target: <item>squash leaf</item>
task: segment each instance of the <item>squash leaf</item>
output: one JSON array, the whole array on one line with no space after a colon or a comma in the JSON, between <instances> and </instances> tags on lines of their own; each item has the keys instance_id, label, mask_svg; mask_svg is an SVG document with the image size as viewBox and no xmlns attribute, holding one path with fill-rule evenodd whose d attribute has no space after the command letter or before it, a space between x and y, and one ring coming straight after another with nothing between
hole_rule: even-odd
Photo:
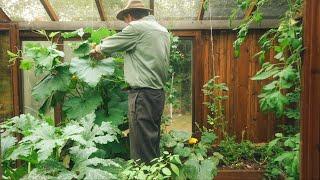
<instances>
[{"instance_id":1,"label":"squash leaf","mask_svg":"<svg viewBox=\"0 0 320 180\"><path fill-rule=\"evenodd\" d=\"M76 74L79 78L80 79L87 83L88 83L89 86L94 87L98 84L103 76L109 76L113 74L114 73L113 58L109 58L101 60L102 61L97 61L81 58L76 57L72 59L70 66L70 72Z\"/></svg>"},{"instance_id":2,"label":"squash leaf","mask_svg":"<svg viewBox=\"0 0 320 180\"><path fill-rule=\"evenodd\" d=\"M56 66L55 71L54 71L43 78L32 90L32 96L38 101L45 99L49 97L54 93L58 91L67 91L69 85L71 81L71 75L67 66L62 65L57 67Z\"/></svg>"},{"instance_id":3,"label":"squash leaf","mask_svg":"<svg viewBox=\"0 0 320 180\"><path fill-rule=\"evenodd\" d=\"M94 91L90 91L92 92L86 92L83 97L73 97L67 100L66 101L63 105L63 110L66 114L69 119L78 119L96 110L99 105L101 105L102 101L101 95L100 97L99 94Z\"/></svg>"}]
</instances>

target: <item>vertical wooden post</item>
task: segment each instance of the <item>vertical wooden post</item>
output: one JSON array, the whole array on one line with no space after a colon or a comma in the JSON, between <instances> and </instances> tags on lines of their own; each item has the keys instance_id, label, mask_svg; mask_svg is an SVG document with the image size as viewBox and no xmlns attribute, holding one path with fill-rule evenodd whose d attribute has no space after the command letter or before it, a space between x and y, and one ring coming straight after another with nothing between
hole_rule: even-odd
<instances>
[{"instance_id":1,"label":"vertical wooden post","mask_svg":"<svg viewBox=\"0 0 320 180\"><path fill-rule=\"evenodd\" d=\"M301 136L302 134L301 149L301 175L300 179L305 180L320 179L320 63L319 59L320 55L320 0L305 0L304 15L304 44L305 48L303 70L303 82L302 105Z\"/></svg>"},{"instance_id":2,"label":"vertical wooden post","mask_svg":"<svg viewBox=\"0 0 320 180\"><path fill-rule=\"evenodd\" d=\"M13 65L12 67L11 76L12 74L12 79L13 99L13 115L16 116L20 115L22 113L21 108L21 72L19 68L19 63L15 63L14 67ZM12 51L12 52L17 53L18 49L20 49L19 36L18 24L10 24L10 47Z\"/></svg>"},{"instance_id":3,"label":"vertical wooden post","mask_svg":"<svg viewBox=\"0 0 320 180\"><path fill-rule=\"evenodd\" d=\"M154 15L154 7L155 3L154 5L154 0L150 0L150 9L152 9L152 10L151 14Z\"/></svg>"},{"instance_id":4,"label":"vertical wooden post","mask_svg":"<svg viewBox=\"0 0 320 180\"><path fill-rule=\"evenodd\" d=\"M54 116L55 124L56 126L60 124L62 121L62 102L61 102L57 104L54 109ZM57 42L58 46L57 47L58 50L63 51L64 47L64 46L63 42L64 43L63 39L59 38L58 37ZM63 62L63 59L62 60Z\"/></svg>"}]
</instances>

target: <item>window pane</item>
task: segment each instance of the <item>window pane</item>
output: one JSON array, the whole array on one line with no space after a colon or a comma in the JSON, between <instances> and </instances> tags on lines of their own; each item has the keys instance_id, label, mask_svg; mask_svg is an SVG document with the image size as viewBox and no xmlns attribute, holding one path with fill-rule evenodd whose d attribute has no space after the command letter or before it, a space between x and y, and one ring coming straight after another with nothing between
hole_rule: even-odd
<instances>
[{"instance_id":1,"label":"window pane","mask_svg":"<svg viewBox=\"0 0 320 180\"><path fill-rule=\"evenodd\" d=\"M94 0L50 0L51 3L54 9L58 15L61 22L62 21L99 21L100 19L96 4ZM87 25L90 26L90 24Z\"/></svg>"},{"instance_id":2,"label":"window pane","mask_svg":"<svg viewBox=\"0 0 320 180\"><path fill-rule=\"evenodd\" d=\"M126 0L103 0L103 6L105 13L107 17L107 20L116 20L116 16L118 12L126 6L128 1ZM148 0L142 0L143 3L146 8L150 8L150 1Z\"/></svg>"},{"instance_id":3,"label":"window pane","mask_svg":"<svg viewBox=\"0 0 320 180\"><path fill-rule=\"evenodd\" d=\"M50 19L43 6L40 2L41 1L29 0L0 0L0 7L2 7L6 14L14 21L50 21Z\"/></svg>"},{"instance_id":4,"label":"window pane","mask_svg":"<svg viewBox=\"0 0 320 180\"><path fill-rule=\"evenodd\" d=\"M189 20L196 19L198 11L200 10L200 0L156 0L155 3L155 15L157 19L168 20Z\"/></svg>"},{"instance_id":5,"label":"window pane","mask_svg":"<svg viewBox=\"0 0 320 180\"><path fill-rule=\"evenodd\" d=\"M190 39L181 39L180 42L179 49L184 56L184 58L180 62L176 64L172 64L175 72L174 78L170 80L173 84L176 91L174 101L174 103L170 104L166 103L164 115L166 117L172 117L166 130L182 130L192 132L192 65L193 53L192 55L193 49L193 41Z\"/></svg>"},{"instance_id":6,"label":"window pane","mask_svg":"<svg viewBox=\"0 0 320 180\"><path fill-rule=\"evenodd\" d=\"M23 82L22 80L23 88L23 105L24 103L23 112L25 113L29 113L35 116L37 116L38 109L40 108L43 103L43 101L37 101L32 97L31 92L32 94L32 89L36 84L38 82L44 77L44 75L40 76L35 76L35 74L34 70L31 70L27 71L22 71L23 75ZM50 42L46 41L23 41L22 44L23 51L28 43L36 43L40 44L44 46L49 46L50 44ZM53 107L50 112L46 115L53 117L52 118L54 117L54 112Z\"/></svg>"}]
</instances>

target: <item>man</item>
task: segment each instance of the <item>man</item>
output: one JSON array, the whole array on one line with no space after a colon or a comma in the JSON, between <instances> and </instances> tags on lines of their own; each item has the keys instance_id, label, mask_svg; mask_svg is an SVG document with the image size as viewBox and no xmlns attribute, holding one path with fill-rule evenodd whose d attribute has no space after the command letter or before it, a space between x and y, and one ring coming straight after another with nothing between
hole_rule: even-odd
<instances>
[{"instance_id":1,"label":"man","mask_svg":"<svg viewBox=\"0 0 320 180\"><path fill-rule=\"evenodd\" d=\"M94 50L93 55L100 52L109 54L118 51L125 51L124 72L126 82L130 85L128 100L129 110L128 114L130 131L129 135L130 141L130 155L132 159L139 159L144 162L148 162L160 155L159 145L160 141L160 124L164 106L165 94L163 89L168 76L170 45L170 36L167 29L158 24L153 16L149 15L152 10L144 7L143 3L139 0L130 0L126 8L118 13L117 18L129 24L122 31L114 35L103 40L100 45L96 46Z\"/></svg>"}]
</instances>

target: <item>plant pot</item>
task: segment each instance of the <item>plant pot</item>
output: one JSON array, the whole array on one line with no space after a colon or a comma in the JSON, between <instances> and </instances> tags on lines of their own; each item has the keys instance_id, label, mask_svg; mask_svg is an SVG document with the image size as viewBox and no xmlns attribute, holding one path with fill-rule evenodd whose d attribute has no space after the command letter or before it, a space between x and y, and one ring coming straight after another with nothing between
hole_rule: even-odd
<instances>
[{"instance_id":1,"label":"plant pot","mask_svg":"<svg viewBox=\"0 0 320 180\"><path fill-rule=\"evenodd\" d=\"M215 180L262 180L264 179L264 175L265 171L261 170L220 170L219 169L218 174L214 179Z\"/></svg>"}]
</instances>

